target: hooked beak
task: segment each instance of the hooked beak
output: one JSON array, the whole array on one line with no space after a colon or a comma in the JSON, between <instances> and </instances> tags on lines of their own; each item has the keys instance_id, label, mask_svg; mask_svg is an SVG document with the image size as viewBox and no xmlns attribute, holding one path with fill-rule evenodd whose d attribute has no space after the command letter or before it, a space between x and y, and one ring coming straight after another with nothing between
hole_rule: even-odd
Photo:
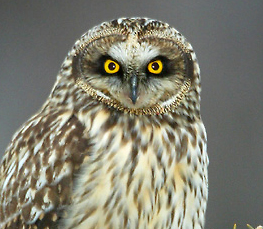
<instances>
[{"instance_id":1,"label":"hooked beak","mask_svg":"<svg viewBox=\"0 0 263 229\"><path fill-rule=\"evenodd\" d=\"M136 103L137 99L138 84L138 80L137 75L135 75L135 74L131 76L130 83L131 92L130 97L134 105Z\"/></svg>"}]
</instances>

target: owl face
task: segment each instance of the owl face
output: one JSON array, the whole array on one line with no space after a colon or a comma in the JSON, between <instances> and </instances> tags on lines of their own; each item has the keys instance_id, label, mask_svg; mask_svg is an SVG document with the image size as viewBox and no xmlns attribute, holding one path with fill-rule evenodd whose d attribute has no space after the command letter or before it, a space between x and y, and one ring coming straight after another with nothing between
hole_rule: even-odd
<instances>
[{"instance_id":1,"label":"owl face","mask_svg":"<svg viewBox=\"0 0 263 229\"><path fill-rule=\"evenodd\" d=\"M163 23L151 20L139 19L121 19L106 23L94 28L86 34L83 35L80 41L76 43L75 47L76 51L73 61L73 73L79 85L92 97L120 110L132 111L134 112L152 109L161 111L177 105L188 92L193 76L193 62L189 47L182 36L174 29Z\"/></svg>"}]
</instances>

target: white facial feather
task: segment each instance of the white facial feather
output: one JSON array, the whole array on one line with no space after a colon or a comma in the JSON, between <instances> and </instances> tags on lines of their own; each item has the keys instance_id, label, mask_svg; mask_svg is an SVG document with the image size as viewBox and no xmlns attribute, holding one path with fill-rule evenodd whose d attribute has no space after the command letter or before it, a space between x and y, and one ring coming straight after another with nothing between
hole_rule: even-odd
<instances>
[{"instance_id":1,"label":"white facial feather","mask_svg":"<svg viewBox=\"0 0 263 229\"><path fill-rule=\"evenodd\" d=\"M158 48L145 43L143 43L139 44L138 42L134 42L134 40L129 39L125 42L119 43L117 45L113 45L109 50L108 54L115 59L124 65L128 65L130 63L138 63L142 66L146 65L148 63L154 58L160 54Z\"/></svg>"}]
</instances>

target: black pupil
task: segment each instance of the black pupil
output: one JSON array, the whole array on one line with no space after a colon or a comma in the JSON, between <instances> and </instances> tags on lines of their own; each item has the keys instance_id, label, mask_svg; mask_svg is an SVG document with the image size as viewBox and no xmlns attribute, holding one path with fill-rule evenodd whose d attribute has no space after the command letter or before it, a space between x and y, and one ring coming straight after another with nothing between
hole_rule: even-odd
<instances>
[{"instance_id":1,"label":"black pupil","mask_svg":"<svg viewBox=\"0 0 263 229\"><path fill-rule=\"evenodd\" d=\"M111 64L110 62L108 66L109 70L113 71L116 67L115 63L111 62Z\"/></svg>"},{"instance_id":2,"label":"black pupil","mask_svg":"<svg viewBox=\"0 0 263 229\"><path fill-rule=\"evenodd\" d=\"M157 70L159 69L159 64L157 62L153 62L155 63L152 63L152 69L156 71Z\"/></svg>"}]
</instances>

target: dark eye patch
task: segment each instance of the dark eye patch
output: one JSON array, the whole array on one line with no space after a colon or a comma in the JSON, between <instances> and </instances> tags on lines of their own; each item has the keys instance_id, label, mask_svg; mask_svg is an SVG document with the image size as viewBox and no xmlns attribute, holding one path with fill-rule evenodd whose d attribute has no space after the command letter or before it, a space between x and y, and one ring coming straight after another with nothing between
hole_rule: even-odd
<instances>
[{"instance_id":1,"label":"dark eye patch","mask_svg":"<svg viewBox=\"0 0 263 229\"><path fill-rule=\"evenodd\" d=\"M148 64L146 65L145 70L146 73L148 77L153 77L151 76L158 77L163 77L168 76L174 72L173 62L175 61L173 61L168 59L167 57L163 56L158 56L154 58L148 63L158 60L160 60L162 62L163 66L163 68L161 73L157 75L150 72L149 72L148 68Z\"/></svg>"},{"instance_id":2,"label":"dark eye patch","mask_svg":"<svg viewBox=\"0 0 263 229\"><path fill-rule=\"evenodd\" d=\"M109 59L110 59L116 62L117 63L119 62L110 56L108 55L104 55L100 57L97 61L97 63L94 69L96 73L107 76L108 75L109 75L105 70L104 65L105 61ZM119 63L120 68L119 71L113 74L110 75L122 76L123 74L123 72L120 64Z\"/></svg>"}]
</instances>

